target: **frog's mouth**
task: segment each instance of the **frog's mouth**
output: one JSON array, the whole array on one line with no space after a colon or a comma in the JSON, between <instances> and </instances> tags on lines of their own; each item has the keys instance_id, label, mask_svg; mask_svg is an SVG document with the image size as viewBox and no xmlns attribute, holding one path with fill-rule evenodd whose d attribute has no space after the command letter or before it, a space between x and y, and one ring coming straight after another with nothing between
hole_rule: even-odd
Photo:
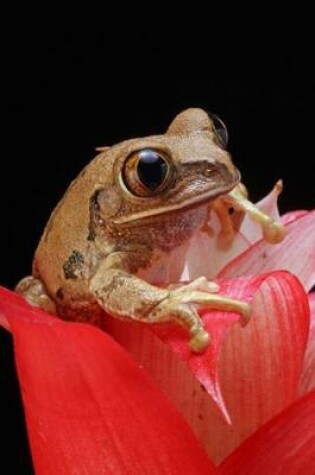
<instances>
[{"instance_id":1,"label":"frog's mouth","mask_svg":"<svg viewBox=\"0 0 315 475\"><path fill-rule=\"evenodd\" d=\"M239 182L240 176L238 172L234 178L238 177L238 182L232 182L230 187L224 186L218 187L214 190L210 190L199 195L168 206L157 206L153 209L144 211L136 212L127 217L115 218L114 224L133 226L134 225L138 226L145 225L150 218L160 215L201 207L208 204L213 203L214 209L222 226L222 230L221 235L234 235L233 227L228 210L229 207L240 212L245 213L256 223L261 227L264 239L271 244L276 244L282 241L285 235L285 229L283 224L262 211L250 201L247 198L246 188ZM278 196L282 190L282 182L281 180L276 183L274 190Z\"/></svg>"},{"instance_id":2,"label":"frog's mouth","mask_svg":"<svg viewBox=\"0 0 315 475\"><path fill-rule=\"evenodd\" d=\"M211 190L200 195L188 198L179 203L175 203L171 205L164 204L151 209L140 211L138 211L127 216L118 217L113 219L113 223L116 225L145 225L147 220L151 219L153 217L173 213L179 211L187 210L199 207L213 201L219 197L226 195L235 188L236 184L234 183L228 188L225 186L221 188L216 188L215 192Z\"/></svg>"}]
</instances>

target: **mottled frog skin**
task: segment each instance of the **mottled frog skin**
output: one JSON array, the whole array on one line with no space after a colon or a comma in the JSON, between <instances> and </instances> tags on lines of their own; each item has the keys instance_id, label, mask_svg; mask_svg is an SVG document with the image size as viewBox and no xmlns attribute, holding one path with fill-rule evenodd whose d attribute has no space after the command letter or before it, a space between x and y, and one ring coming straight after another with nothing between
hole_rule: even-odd
<instances>
[{"instance_id":1,"label":"mottled frog skin","mask_svg":"<svg viewBox=\"0 0 315 475\"><path fill-rule=\"evenodd\" d=\"M206 112L200 109L187 109L176 117L165 134L127 140L102 150L84 169L72 183L51 216L35 253L32 276L22 280L16 288L30 301L66 318L99 324L107 313L115 317L151 323L176 322L189 329L191 350L201 351L207 346L209 338L197 313L198 304L235 311L247 318L251 309L246 303L230 299L212 292L213 288L202 278L188 285L175 288L166 285L179 280L184 264L184 249L195 232L205 225L212 203L220 204L220 198L239 188L240 174L233 164L229 154L223 147L213 121ZM165 274L169 257L178 252L177 264Z\"/></svg>"}]
</instances>

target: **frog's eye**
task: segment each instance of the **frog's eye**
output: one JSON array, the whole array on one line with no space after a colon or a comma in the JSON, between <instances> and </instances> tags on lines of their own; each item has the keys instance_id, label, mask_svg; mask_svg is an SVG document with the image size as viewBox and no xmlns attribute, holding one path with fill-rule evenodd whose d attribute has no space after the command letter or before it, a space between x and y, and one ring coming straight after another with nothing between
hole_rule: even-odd
<instances>
[{"instance_id":1,"label":"frog's eye","mask_svg":"<svg viewBox=\"0 0 315 475\"><path fill-rule=\"evenodd\" d=\"M208 114L211 119L213 124L213 128L215 133L215 137L217 142L220 147L225 148L227 147L228 141L229 138L227 129L224 123L216 114L209 112L208 113Z\"/></svg>"},{"instance_id":2,"label":"frog's eye","mask_svg":"<svg viewBox=\"0 0 315 475\"><path fill-rule=\"evenodd\" d=\"M167 155L157 150L151 149L145 149L131 153L126 161L123 170L123 179L126 186L132 194L141 197L146 197L155 196L165 190L170 183L172 174L171 171L172 167L171 162Z\"/></svg>"}]
</instances>

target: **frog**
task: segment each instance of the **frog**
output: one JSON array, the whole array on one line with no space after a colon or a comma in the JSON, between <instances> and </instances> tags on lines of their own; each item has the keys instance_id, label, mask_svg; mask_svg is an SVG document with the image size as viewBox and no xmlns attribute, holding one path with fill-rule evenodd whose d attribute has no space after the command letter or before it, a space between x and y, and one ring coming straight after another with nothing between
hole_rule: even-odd
<instances>
[{"instance_id":1,"label":"frog","mask_svg":"<svg viewBox=\"0 0 315 475\"><path fill-rule=\"evenodd\" d=\"M281 242L284 234L282 225L263 213L249 201L238 170L234 164L224 142L224 128L219 126L217 117L200 108L189 108L179 113L172 121L165 133L141 138L131 138L109 147L100 147L96 156L81 172L71 184L50 217L34 254L32 274L22 279L14 289L31 303L67 320L85 322L101 327L107 315L124 320L141 322L145 324L177 324L188 330L190 351L201 353L207 348L211 340L198 312L200 307L238 313L243 324L250 320L251 308L250 303L219 294L217 284L201 276L190 282L174 285L180 279L185 263L185 250L198 229L206 229L211 211L216 213L222 226L221 237L226 242L235 229L231 207L243 215L247 212L261 225L266 239L273 243ZM174 254L176 265L165 275L166 264Z\"/></svg>"}]
</instances>

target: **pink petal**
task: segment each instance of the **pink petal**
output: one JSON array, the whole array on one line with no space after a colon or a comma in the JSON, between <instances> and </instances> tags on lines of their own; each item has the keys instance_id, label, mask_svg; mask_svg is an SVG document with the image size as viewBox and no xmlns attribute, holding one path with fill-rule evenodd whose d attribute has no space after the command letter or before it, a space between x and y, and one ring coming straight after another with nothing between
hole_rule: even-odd
<instances>
[{"instance_id":1,"label":"pink petal","mask_svg":"<svg viewBox=\"0 0 315 475\"><path fill-rule=\"evenodd\" d=\"M281 222L286 225L305 215L308 214L308 211L304 210L294 210L296 211L292 211L288 212L281 216Z\"/></svg>"},{"instance_id":2,"label":"pink petal","mask_svg":"<svg viewBox=\"0 0 315 475\"><path fill-rule=\"evenodd\" d=\"M242 440L253 432L272 417L296 399L298 386L309 325L309 318L307 296L299 281L293 276L285 272L276 272L266 277L254 299L252 321L245 330L236 326L232 328L222 349L220 360L220 378L222 390L233 424L233 431L226 429L222 434L227 454L239 445Z\"/></svg>"},{"instance_id":3,"label":"pink petal","mask_svg":"<svg viewBox=\"0 0 315 475\"><path fill-rule=\"evenodd\" d=\"M36 473L48 475L91 474L207 474L215 473L213 466L197 442L186 424L169 402L127 353L103 332L89 325L64 322L26 304L22 298L0 287L0 314L9 321L14 340L16 362L23 399L31 447Z\"/></svg>"},{"instance_id":4,"label":"pink petal","mask_svg":"<svg viewBox=\"0 0 315 475\"><path fill-rule=\"evenodd\" d=\"M287 234L283 242L276 245L272 245L262 240L253 245L239 256L232 261L220 272L219 277L228 278L244 275L257 275L264 272L268 272L279 269L287 270L296 275L301 281L307 290L311 289L315 282L315 210L300 217L286 226Z\"/></svg>"},{"instance_id":5,"label":"pink petal","mask_svg":"<svg viewBox=\"0 0 315 475\"><path fill-rule=\"evenodd\" d=\"M270 193L260 201L256 205L259 209L268 215L276 221L280 221L280 216L279 214L277 201L280 194L283 188L282 181L278 181ZM261 229L258 224L253 221L246 213L241 226L240 231L250 243L253 243L263 238Z\"/></svg>"},{"instance_id":6,"label":"pink petal","mask_svg":"<svg viewBox=\"0 0 315 475\"><path fill-rule=\"evenodd\" d=\"M218 369L219 365L218 359L220 354L221 347L228 331L234 323L239 322L240 318L239 314L228 312L218 312L201 309L200 311L205 329L211 334L211 343L203 354L196 354L191 352L187 343L187 333L173 326L172 328L155 327L154 332L163 341L167 343L170 347L181 359L187 363L194 375L203 386L221 410L227 421L230 422L230 417L225 405L221 392ZM244 300L250 302L254 293L258 290L261 281L258 279L250 281L247 279L238 279L228 283L221 283L220 293L226 295Z\"/></svg>"},{"instance_id":7,"label":"pink petal","mask_svg":"<svg viewBox=\"0 0 315 475\"><path fill-rule=\"evenodd\" d=\"M265 475L267 474L278 475L284 474L289 475L315 474L315 391L313 391L299 400L258 430L224 461L220 468L221 475Z\"/></svg>"},{"instance_id":8,"label":"pink petal","mask_svg":"<svg viewBox=\"0 0 315 475\"><path fill-rule=\"evenodd\" d=\"M154 328L154 332L164 343L159 342L144 325L128 324L111 319L111 332L144 366L182 413L207 451L213 461L219 462L245 438L295 399L307 336L309 321L307 297L304 290L295 277L285 272L277 272L270 275L221 282L221 293L236 298L251 300L256 291L251 322L246 328L241 328L239 324L229 326L240 318L236 314L212 311L204 314L203 319L205 326L212 336L213 343L202 356L189 352L187 334L177 327L167 328ZM172 356L172 352L180 357L181 361ZM189 368L192 374L183 366L184 361ZM224 412L225 420L220 413L218 407ZM231 420L231 425L226 421L229 416Z\"/></svg>"},{"instance_id":9,"label":"pink petal","mask_svg":"<svg viewBox=\"0 0 315 475\"><path fill-rule=\"evenodd\" d=\"M315 292L312 292L309 296L310 310L311 316L309 333L307 345L305 354L304 359L303 371L302 372L300 393L304 394L310 391L315 388Z\"/></svg>"}]
</instances>

